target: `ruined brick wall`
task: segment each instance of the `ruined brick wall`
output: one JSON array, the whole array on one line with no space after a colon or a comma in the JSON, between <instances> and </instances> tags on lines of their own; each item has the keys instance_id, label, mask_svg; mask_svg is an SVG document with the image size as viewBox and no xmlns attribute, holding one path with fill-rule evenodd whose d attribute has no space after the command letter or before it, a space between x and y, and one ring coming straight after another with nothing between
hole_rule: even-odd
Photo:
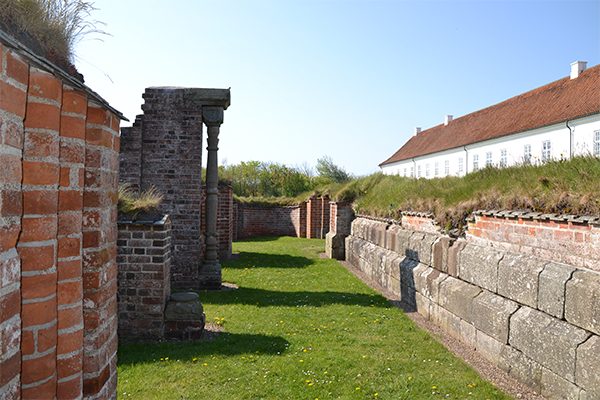
<instances>
[{"instance_id":1,"label":"ruined brick wall","mask_svg":"<svg viewBox=\"0 0 600 400\"><path fill-rule=\"evenodd\" d=\"M299 206L289 206L285 207L279 206L267 206L237 203L237 239L259 236L297 236L297 227L300 223L294 221L299 217Z\"/></svg>"},{"instance_id":2,"label":"ruined brick wall","mask_svg":"<svg viewBox=\"0 0 600 400\"><path fill-rule=\"evenodd\" d=\"M549 259L600 272L600 218L592 217L562 216L551 214L516 212L487 212L481 211L475 213L473 221L469 223L467 233L470 240L485 245L492 242L508 251L532 255L545 259Z\"/></svg>"},{"instance_id":3,"label":"ruined brick wall","mask_svg":"<svg viewBox=\"0 0 600 400\"><path fill-rule=\"evenodd\" d=\"M345 260L345 238L351 234L351 224L355 217L354 212L350 204L342 202L329 202L329 213L330 217L329 222L329 231L326 235L326 239L325 252L329 258L333 258L341 260Z\"/></svg>"},{"instance_id":4,"label":"ruined brick wall","mask_svg":"<svg viewBox=\"0 0 600 400\"><path fill-rule=\"evenodd\" d=\"M441 234L414 230L414 220L406 227L396 223L358 218L352 224L352 235L346 239L346 258L352 266L362 272L365 278L438 325L449 334L468 344L489 361L542 394L554 398L600 398L600 325L599 321L600 273L591 270L523 253L515 253L500 246L500 242L485 242L471 233L466 239L455 240ZM484 230L486 219L472 224ZM542 229L559 229L550 224ZM536 236L529 238L535 242Z\"/></svg>"},{"instance_id":5,"label":"ruined brick wall","mask_svg":"<svg viewBox=\"0 0 600 400\"><path fill-rule=\"evenodd\" d=\"M64 75L48 73L41 64L34 64L27 52L0 45L0 235L0 392L4 398L114 398L116 386L116 201L119 141L119 117L81 87L73 87Z\"/></svg>"},{"instance_id":6,"label":"ruined brick wall","mask_svg":"<svg viewBox=\"0 0 600 400\"><path fill-rule=\"evenodd\" d=\"M164 314L166 303L170 294L171 238L171 223L167 215L158 221L119 221L118 228L118 281L119 339L161 339L164 335Z\"/></svg>"},{"instance_id":7,"label":"ruined brick wall","mask_svg":"<svg viewBox=\"0 0 600 400\"><path fill-rule=\"evenodd\" d=\"M119 159L120 163L119 169L120 171L119 180L123 183L129 184L134 191L139 192L141 188L142 152L142 116L137 116L135 121L132 127L125 127L121 128L121 150Z\"/></svg>"}]
</instances>

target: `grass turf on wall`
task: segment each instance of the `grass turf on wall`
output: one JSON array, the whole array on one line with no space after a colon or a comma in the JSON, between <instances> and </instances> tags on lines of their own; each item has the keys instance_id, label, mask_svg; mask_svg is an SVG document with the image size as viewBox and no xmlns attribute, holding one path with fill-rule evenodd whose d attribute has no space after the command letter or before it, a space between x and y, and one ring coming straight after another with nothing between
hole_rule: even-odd
<instances>
[{"instance_id":1,"label":"grass turf on wall","mask_svg":"<svg viewBox=\"0 0 600 400\"><path fill-rule=\"evenodd\" d=\"M266 238L234 243L234 250L240 253L240 259L225 263L224 280L238 284L240 288L232 291L200 293L208 321L217 321L223 324L225 331L209 342L122 345L119 349L119 398L160 399L403 399L505 399L509 398L477 375L471 368L456 358L428 334L417 327L401 312L343 268L336 260L318 258L324 244L322 240L286 238Z\"/></svg>"}]
</instances>

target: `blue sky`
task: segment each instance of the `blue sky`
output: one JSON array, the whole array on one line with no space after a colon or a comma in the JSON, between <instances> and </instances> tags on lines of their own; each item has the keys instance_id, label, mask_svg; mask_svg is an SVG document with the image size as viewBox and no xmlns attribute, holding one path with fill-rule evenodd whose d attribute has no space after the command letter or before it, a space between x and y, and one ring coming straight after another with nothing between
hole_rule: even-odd
<instances>
[{"instance_id":1,"label":"blue sky","mask_svg":"<svg viewBox=\"0 0 600 400\"><path fill-rule=\"evenodd\" d=\"M103 29L111 34L100 41L88 37L78 44L76 67L86 76L86 83L132 120L140 112L144 87L163 85L224 88L231 87L232 101L221 130L220 162L230 164L251 160L275 161L291 165L314 164L323 154L358 176L379 170L377 165L399 148L412 134L415 126L426 128L442 123L444 114L464 115L568 75L571 61L586 60L589 66L600 64L600 1L500 1L370 1L338 0L302 1L96 0L94 18L106 23Z\"/></svg>"}]
</instances>

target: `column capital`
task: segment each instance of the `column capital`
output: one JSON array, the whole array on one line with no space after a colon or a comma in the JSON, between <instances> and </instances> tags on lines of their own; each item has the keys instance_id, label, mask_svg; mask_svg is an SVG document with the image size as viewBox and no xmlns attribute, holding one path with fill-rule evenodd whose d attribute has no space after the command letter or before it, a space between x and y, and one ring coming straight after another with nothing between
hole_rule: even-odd
<instances>
[{"instance_id":1,"label":"column capital","mask_svg":"<svg viewBox=\"0 0 600 400\"><path fill-rule=\"evenodd\" d=\"M203 121L208 127L215 126L219 126L223 123L224 115L224 108L216 106L207 106L202 108L202 115Z\"/></svg>"}]
</instances>

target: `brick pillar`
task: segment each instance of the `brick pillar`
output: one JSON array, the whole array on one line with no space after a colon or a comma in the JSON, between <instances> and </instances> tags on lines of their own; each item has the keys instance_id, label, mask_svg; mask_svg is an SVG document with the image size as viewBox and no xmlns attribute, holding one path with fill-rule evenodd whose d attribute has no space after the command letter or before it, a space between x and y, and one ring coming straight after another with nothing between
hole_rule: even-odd
<instances>
[{"instance_id":1,"label":"brick pillar","mask_svg":"<svg viewBox=\"0 0 600 400\"><path fill-rule=\"evenodd\" d=\"M22 291L22 374L21 378L23 399L41 398L56 393L57 369L57 253L60 258L72 243L57 242L57 224L59 169L59 137L62 91L62 82L52 75L37 69L31 68L27 102L27 116L25 120L25 140L23 156L23 214L22 225L23 229L19 242L19 251L22 261L21 287Z\"/></svg>"},{"instance_id":2,"label":"brick pillar","mask_svg":"<svg viewBox=\"0 0 600 400\"><path fill-rule=\"evenodd\" d=\"M350 204L339 202L330 202L330 222L329 227L330 229L326 236L326 242L325 251L328 257L343 260L345 259L345 238L351 234L351 225L354 218L354 213Z\"/></svg>"},{"instance_id":3,"label":"brick pillar","mask_svg":"<svg viewBox=\"0 0 600 400\"><path fill-rule=\"evenodd\" d=\"M58 327L57 352L57 398L76 398L82 394L83 340L83 318L82 243L82 216L85 154L85 130L87 107L87 98L85 94L64 86L63 91L60 136L60 167L58 225L58 242L59 246L57 263ZM86 216L86 224L92 224L100 218L95 214Z\"/></svg>"},{"instance_id":4,"label":"brick pillar","mask_svg":"<svg viewBox=\"0 0 600 400\"><path fill-rule=\"evenodd\" d=\"M311 196L307 203L307 238L320 238L321 233L322 211L322 199L315 196Z\"/></svg>"},{"instance_id":5,"label":"brick pillar","mask_svg":"<svg viewBox=\"0 0 600 400\"><path fill-rule=\"evenodd\" d=\"M307 236L307 202L301 202L299 205L299 222L298 237L302 238L306 238Z\"/></svg>"},{"instance_id":6,"label":"brick pillar","mask_svg":"<svg viewBox=\"0 0 600 400\"><path fill-rule=\"evenodd\" d=\"M83 361L84 372L83 383L84 396L99 398L109 398L115 393L116 383L117 317L117 269L116 262L117 212L116 208L118 180L119 122L118 117L89 101L87 111L86 138L86 160L83 204L84 212L83 241L83 291L84 341L85 351ZM92 216L99 218L92 223Z\"/></svg>"},{"instance_id":7,"label":"brick pillar","mask_svg":"<svg viewBox=\"0 0 600 400\"><path fill-rule=\"evenodd\" d=\"M320 234L319 238L323 239L329 231L330 221L330 199L328 195L324 195L321 199L321 215L320 230Z\"/></svg>"},{"instance_id":8,"label":"brick pillar","mask_svg":"<svg viewBox=\"0 0 600 400\"><path fill-rule=\"evenodd\" d=\"M26 107L28 76L28 65L0 44L0 106L2 113L0 117L0 276L0 336L0 392L5 399L20 399L21 343L21 262L16 249L18 237L21 230L22 200L22 161L24 136L23 123ZM32 266L37 248L32 247L24 251L30 256L26 261L28 268Z\"/></svg>"},{"instance_id":9,"label":"brick pillar","mask_svg":"<svg viewBox=\"0 0 600 400\"><path fill-rule=\"evenodd\" d=\"M119 325L119 339L150 339L157 340L164 337L164 312L170 293L171 237L171 223L166 215L160 221L119 221L118 257Z\"/></svg>"}]
</instances>

